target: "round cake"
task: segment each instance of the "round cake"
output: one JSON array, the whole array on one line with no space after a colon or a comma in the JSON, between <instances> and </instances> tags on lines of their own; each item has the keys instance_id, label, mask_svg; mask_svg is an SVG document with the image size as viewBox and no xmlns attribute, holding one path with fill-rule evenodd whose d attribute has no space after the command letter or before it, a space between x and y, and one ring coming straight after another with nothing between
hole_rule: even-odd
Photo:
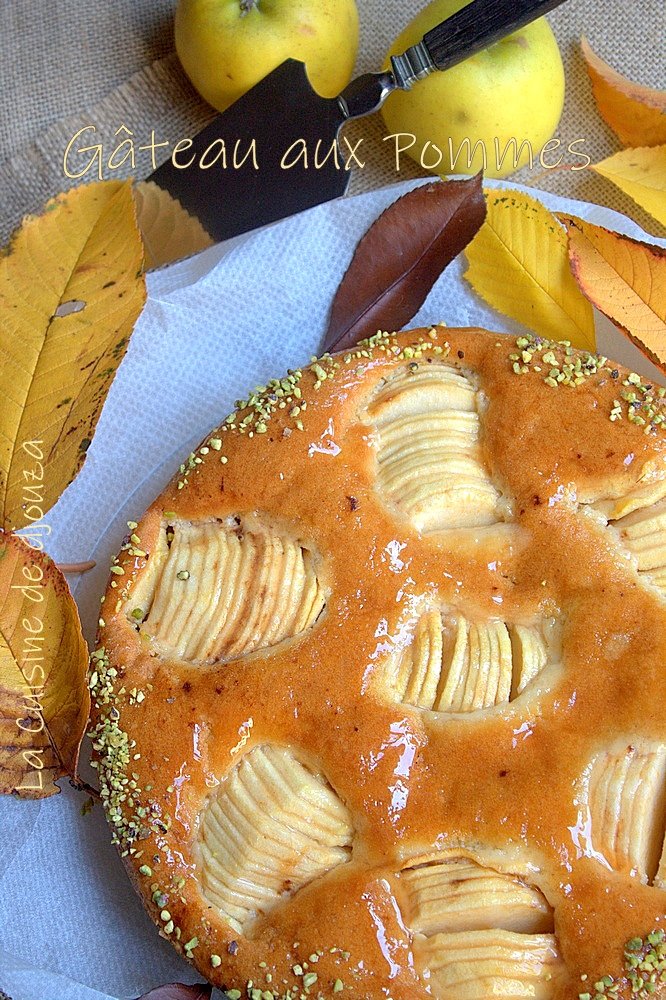
<instances>
[{"instance_id":1,"label":"round cake","mask_svg":"<svg viewBox=\"0 0 666 1000\"><path fill-rule=\"evenodd\" d=\"M666 996L666 448L664 391L602 357L536 338L437 327L374 337L345 354L327 355L257 389L184 461L173 481L129 533L111 570L92 667L94 753L107 815L126 866L160 932L233 1000L290 1000L328 997L458 1000Z\"/></svg>"}]
</instances>

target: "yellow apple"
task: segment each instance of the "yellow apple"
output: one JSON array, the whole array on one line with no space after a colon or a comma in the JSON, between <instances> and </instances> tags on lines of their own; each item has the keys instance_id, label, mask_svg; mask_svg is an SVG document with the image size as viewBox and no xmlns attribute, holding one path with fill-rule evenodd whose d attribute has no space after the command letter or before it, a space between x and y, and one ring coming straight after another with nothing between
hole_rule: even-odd
<instances>
[{"instance_id":1,"label":"yellow apple","mask_svg":"<svg viewBox=\"0 0 666 1000\"><path fill-rule=\"evenodd\" d=\"M323 97L336 97L350 80L358 45L358 15L355 0L179 0L175 17L175 45L181 64L196 89L214 107L222 111L287 58L304 61L312 87Z\"/></svg>"},{"instance_id":2,"label":"yellow apple","mask_svg":"<svg viewBox=\"0 0 666 1000\"><path fill-rule=\"evenodd\" d=\"M433 73L406 91L397 91L390 95L381 111L390 134L405 133L404 138L392 140L398 154L401 149L427 169L443 175L449 173L474 173L484 167L484 149L486 158L485 173L491 177L502 177L530 161L530 147L535 159L557 128L564 101L564 72L557 42L546 20L541 18L483 51L446 71ZM418 14L391 46L389 55L398 54L419 41L428 30L466 5L470 0L435 0ZM407 151L410 134L416 140Z\"/></svg>"}]
</instances>

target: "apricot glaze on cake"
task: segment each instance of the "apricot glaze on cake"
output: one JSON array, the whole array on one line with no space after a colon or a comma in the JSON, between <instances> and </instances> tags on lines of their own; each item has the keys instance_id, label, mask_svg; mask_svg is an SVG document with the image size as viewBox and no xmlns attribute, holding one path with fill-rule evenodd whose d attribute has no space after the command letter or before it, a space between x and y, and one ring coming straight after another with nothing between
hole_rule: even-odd
<instances>
[{"instance_id":1,"label":"apricot glaze on cake","mask_svg":"<svg viewBox=\"0 0 666 1000\"><path fill-rule=\"evenodd\" d=\"M464 1000L666 996L666 450L664 391L600 357L538 339L439 327L373 338L346 354L327 356L255 390L195 452L129 535L112 567L90 679L95 705L91 731L106 811L127 868L160 932L233 1000L327 997Z\"/></svg>"}]
</instances>

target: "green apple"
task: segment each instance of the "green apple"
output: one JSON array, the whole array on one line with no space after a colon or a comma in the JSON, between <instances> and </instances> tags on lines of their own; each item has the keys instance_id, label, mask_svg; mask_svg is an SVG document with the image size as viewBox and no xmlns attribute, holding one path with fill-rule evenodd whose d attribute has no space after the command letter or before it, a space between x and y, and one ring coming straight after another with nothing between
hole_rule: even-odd
<instances>
[{"instance_id":1,"label":"green apple","mask_svg":"<svg viewBox=\"0 0 666 1000\"><path fill-rule=\"evenodd\" d=\"M215 108L222 111L288 57L305 62L309 79L315 90L324 97L335 97L350 81L358 45L358 15L355 0L179 0L175 17L175 45L183 68L198 92Z\"/></svg>"},{"instance_id":2,"label":"green apple","mask_svg":"<svg viewBox=\"0 0 666 1000\"><path fill-rule=\"evenodd\" d=\"M560 53L552 31L546 20L541 18L449 70L433 73L407 91L397 91L390 95L381 112L391 135L403 134L402 138L393 140L397 152L401 149L427 169L440 174L476 172L485 166L486 176L502 177L528 162L531 152L535 159L557 128L564 102L564 74ZM391 46L389 55L401 53L418 42L428 30L466 5L470 0L433 0L405 29Z\"/></svg>"}]
</instances>

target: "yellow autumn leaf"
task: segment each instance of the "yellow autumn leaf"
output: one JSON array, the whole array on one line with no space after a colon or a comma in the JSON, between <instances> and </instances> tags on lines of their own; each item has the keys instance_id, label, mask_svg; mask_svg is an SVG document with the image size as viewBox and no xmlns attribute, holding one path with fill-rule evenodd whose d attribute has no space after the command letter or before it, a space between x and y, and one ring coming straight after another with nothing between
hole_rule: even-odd
<instances>
[{"instance_id":1,"label":"yellow autumn leaf","mask_svg":"<svg viewBox=\"0 0 666 1000\"><path fill-rule=\"evenodd\" d=\"M666 142L666 91L661 91L634 83L607 64L592 49L584 37L581 41L581 47L591 81L595 99L600 114L625 147L639 147L660 145Z\"/></svg>"},{"instance_id":2,"label":"yellow autumn leaf","mask_svg":"<svg viewBox=\"0 0 666 1000\"><path fill-rule=\"evenodd\" d=\"M662 225L666 227L666 145L624 150L590 167L617 186Z\"/></svg>"},{"instance_id":3,"label":"yellow autumn leaf","mask_svg":"<svg viewBox=\"0 0 666 1000\"><path fill-rule=\"evenodd\" d=\"M590 302L616 324L651 361L666 371L666 250L612 232L577 218L560 217L568 232L571 268L583 292Z\"/></svg>"},{"instance_id":4,"label":"yellow autumn leaf","mask_svg":"<svg viewBox=\"0 0 666 1000\"><path fill-rule=\"evenodd\" d=\"M103 403L145 299L141 240L136 224L130 183L110 181L83 186L48 202L43 215L27 218L0 260L0 397L0 526L18 529L37 519L53 505L81 467Z\"/></svg>"},{"instance_id":5,"label":"yellow autumn leaf","mask_svg":"<svg viewBox=\"0 0 666 1000\"><path fill-rule=\"evenodd\" d=\"M487 219L465 251L469 265L465 277L476 291L489 305L516 320L542 336L555 340L568 340L577 347L593 351L595 347L594 322L592 308L579 289L569 267L566 233L551 213L539 202L525 193L513 190L487 190Z\"/></svg>"},{"instance_id":6,"label":"yellow autumn leaf","mask_svg":"<svg viewBox=\"0 0 666 1000\"><path fill-rule=\"evenodd\" d=\"M137 218L144 245L147 268L155 268L198 252L213 244L213 240L201 225L199 221L188 213L175 198L153 182L140 182L134 186L134 195L137 211Z\"/></svg>"},{"instance_id":7,"label":"yellow autumn leaf","mask_svg":"<svg viewBox=\"0 0 666 1000\"><path fill-rule=\"evenodd\" d=\"M67 774L75 776L80 744L86 728L90 706L87 678L88 657L76 606L63 576L48 556L33 549L16 535L0 532L0 793L14 792L23 797L38 798L53 794L59 790L54 781Z\"/></svg>"}]
</instances>

